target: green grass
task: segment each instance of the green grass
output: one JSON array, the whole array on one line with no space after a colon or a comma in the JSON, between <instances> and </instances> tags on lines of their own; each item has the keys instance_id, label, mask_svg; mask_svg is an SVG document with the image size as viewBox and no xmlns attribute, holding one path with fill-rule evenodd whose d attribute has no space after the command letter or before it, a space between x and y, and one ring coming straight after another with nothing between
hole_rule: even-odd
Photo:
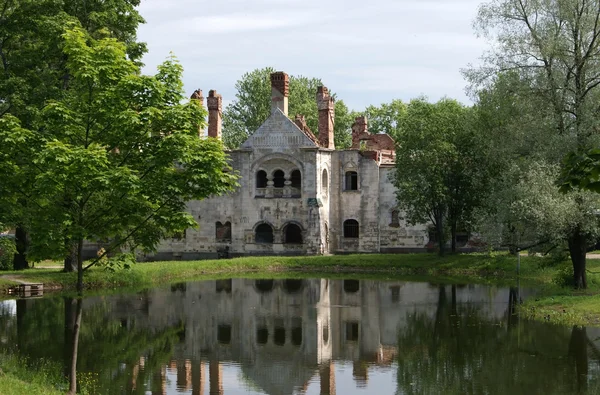
<instances>
[{"instance_id":1,"label":"green grass","mask_svg":"<svg viewBox=\"0 0 600 395\"><path fill-rule=\"evenodd\" d=\"M7 395L30 395L28 394L53 395L64 394L68 388L68 384L66 379L60 375L60 366L56 366L49 362L41 360L32 362L17 356L0 354L0 367L2 370L0 373L0 394Z\"/></svg>"},{"instance_id":2,"label":"green grass","mask_svg":"<svg viewBox=\"0 0 600 395\"><path fill-rule=\"evenodd\" d=\"M183 261L170 261L137 263L130 269L112 273L104 270L100 267L95 267L86 272L84 279L86 289L103 289L112 288L145 287L176 282L228 276L271 276L282 273L287 277L292 273L308 273L312 276L330 274L371 274L379 273L396 276L440 276L459 277L471 281L515 277L516 259L504 254L490 257L486 254L464 254L441 257L431 254L375 254L371 255L347 255L300 257L248 257L223 260ZM75 273L62 273L57 269L33 269L25 271L14 271L2 272L8 276L14 276L26 281L45 283L45 289L57 288L64 290L71 290L75 288L76 277ZM534 262L542 258L524 257L521 262ZM525 276L534 274L527 268L524 264L522 274Z\"/></svg>"},{"instance_id":3,"label":"green grass","mask_svg":"<svg viewBox=\"0 0 600 395\"><path fill-rule=\"evenodd\" d=\"M122 292L127 289L138 289L170 284L176 282L236 277L255 278L307 278L311 277L340 278L401 279L445 283L477 283L512 286L517 278L516 267L517 257L502 253L494 254L474 253L450 255L442 257L432 254L382 254L297 257L249 257L224 260L147 262L134 264L131 269L111 273L100 267L91 268L84 276L86 292ZM588 277L589 289L583 292L556 285L555 280L565 271L560 268L567 264L549 265L549 259L536 256L521 256L520 284L538 289L538 297L525 301L522 310L532 318L570 324L591 325L600 325L600 260L588 260ZM61 273L58 267L3 273L26 281L44 283L45 291L55 288L67 292L74 292L76 280L75 273ZM0 277L0 289L6 289L11 283L5 278Z\"/></svg>"}]
</instances>

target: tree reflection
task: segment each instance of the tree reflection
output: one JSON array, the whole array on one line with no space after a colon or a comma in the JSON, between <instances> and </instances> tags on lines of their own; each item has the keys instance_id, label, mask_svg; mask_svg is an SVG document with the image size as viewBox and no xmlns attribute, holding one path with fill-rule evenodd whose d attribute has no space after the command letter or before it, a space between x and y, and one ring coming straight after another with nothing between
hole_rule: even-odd
<instances>
[{"instance_id":1,"label":"tree reflection","mask_svg":"<svg viewBox=\"0 0 600 395\"><path fill-rule=\"evenodd\" d=\"M567 328L535 322L520 322L513 313L518 300L516 288L509 291L509 308L501 321L486 313L482 304L456 302L456 289L452 285L450 301L447 295L447 287L441 285L438 289L438 300L434 315L423 311L416 311L408 315L406 327L400 330L398 340L398 394L444 393L449 394L467 394L478 393L495 394L518 393L544 393L548 394L577 392L586 393L600 393L600 383L597 377L591 379L588 375L588 340L585 328L574 327L570 332ZM572 373L575 367L576 380Z\"/></svg>"}]
</instances>

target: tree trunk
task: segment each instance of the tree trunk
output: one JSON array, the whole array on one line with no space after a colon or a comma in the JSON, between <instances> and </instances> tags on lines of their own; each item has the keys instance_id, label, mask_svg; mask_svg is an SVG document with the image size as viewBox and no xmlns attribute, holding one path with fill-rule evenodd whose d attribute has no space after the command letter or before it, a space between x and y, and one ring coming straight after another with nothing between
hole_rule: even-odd
<instances>
[{"instance_id":1,"label":"tree trunk","mask_svg":"<svg viewBox=\"0 0 600 395\"><path fill-rule=\"evenodd\" d=\"M70 372L70 379L69 390L67 395L75 395L77 391L77 381L76 377L77 369L78 345L79 336L81 324L82 308L82 300L80 297L77 301L77 306L76 319L75 324L73 328L73 335L72 352Z\"/></svg>"},{"instance_id":2,"label":"tree trunk","mask_svg":"<svg viewBox=\"0 0 600 395\"><path fill-rule=\"evenodd\" d=\"M451 245L451 252L454 253L456 252L456 241L457 225L455 220L453 220L451 224L451 238L452 236Z\"/></svg>"},{"instance_id":3,"label":"tree trunk","mask_svg":"<svg viewBox=\"0 0 600 395\"><path fill-rule=\"evenodd\" d=\"M83 258L82 254L83 248L83 238L79 238L76 250L77 274L78 272L77 281L77 291L81 293L83 290Z\"/></svg>"},{"instance_id":4,"label":"tree trunk","mask_svg":"<svg viewBox=\"0 0 600 395\"><path fill-rule=\"evenodd\" d=\"M439 256L444 256L445 250L445 240L443 228L443 218L440 214L436 220L436 232L438 240L439 252Z\"/></svg>"},{"instance_id":5,"label":"tree trunk","mask_svg":"<svg viewBox=\"0 0 600 395\"><path fill-rule=\"evenodd\" d=\"M74 343L74 331L76 324L77 317L76 316L77 309L76 308L76 299L69 297L63 297L64 305L64 353L63 357L64 363L64 376L69 379L71 370L73 352L72 347Z\"/></svg>"},{"instance_id":6,"label":"tree trunk","mask_svg":"<svg viewBox=\"0 0 600 395\"><path fill-rule=\"evenodd\" d=\"M577 227L568 240L569 250L573 267L574 282L573 284L576 289L583 289L587 288L586 267L586 253L587 245L586 238L579 227Z\"/></svg>"},{"instance_id":7,"label":"tree trunk","mask_svg":"<svg viewBox=\"0 0 600 395\"><path fill-rule=\"evenodd\" d=\"M28 245L28 236L26 230L21 226L17 226L15 233L15 240L17 253L15 255L13 260L13 264L14 270L21 270L26 269L29 267L26 254Z\"/></svg>"},{"instance_id":8,"label":"tree trunk","mask_svg":"<svg viewBox=\"0 0 600 395\"><path fill-rule=\"evenodd\" d=\"M568 352L570 357L574 359L577 378L577 392L582 393L587 393L588 367L588 361L587 344L588 340L585 326L584 327L573 326Z\"/></svg>"},{"instance_id":9,"label":"tree trunk","mask_svg":"<svg viewBox=\"0 0 600 395\"><path fill-rule=\"evenodd\" d=\"M64 259L63 272L73 272L77 271L77 245L71 244L70 246L69 255Z\"/></svg>"}]
</instances>

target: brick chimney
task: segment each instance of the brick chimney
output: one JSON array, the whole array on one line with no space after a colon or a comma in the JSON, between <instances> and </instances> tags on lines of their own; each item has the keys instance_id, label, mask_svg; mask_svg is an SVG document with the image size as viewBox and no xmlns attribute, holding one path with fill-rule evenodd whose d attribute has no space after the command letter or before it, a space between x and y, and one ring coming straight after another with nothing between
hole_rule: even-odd
<instances>
[{"instance_id":1,"label":"brick chimney","mask_svg":"<svg viewBox=\"0 0 600 395\"><path fill-rule=\"evenodd\" d=\"M289 78L287 74L283 72L276 72L271 74L271 93L272 91L271 100L271 110L272 114L278 107L287 117L288 113L289 82Z\"/></svg>"},{"instance_id":2,"label":"brick chimney","mask_svg":"<svg viewBox=\"0 0 600 395\"><path fill-rule=\"evenodd\" d=\"M318 129L318 138L321 146L325 148L335 149L334 140L334 127L335 107L334 99L330 96L327 88L323 86L319 86L317 89L317 93L316 97L319 114Z\"/></svg>"},{"instance_id":3,"label":"brick chimney","mask_svg":"<svg viewBox=\"0 0 600 395\"><path fill-rule=\"evenodd\" d=\"M207 105L209 114L208 121L208 137L212 137L214 138L221 139L222 119L222 99L221 95L214 90L210 90L209 95L207 99Z\"/></svg>"},{"instance_id":4,"label":"brick chimney","mask_svg":"<svg viewBox=\"0 0 600 395\"><path fill-rule=\"evenodd\" d=\"M366 116L355 117L355 121L352 126L352 148L360 148L360 140L363 135L368 133L368 122Z\"/></svg>"}]
</instances>

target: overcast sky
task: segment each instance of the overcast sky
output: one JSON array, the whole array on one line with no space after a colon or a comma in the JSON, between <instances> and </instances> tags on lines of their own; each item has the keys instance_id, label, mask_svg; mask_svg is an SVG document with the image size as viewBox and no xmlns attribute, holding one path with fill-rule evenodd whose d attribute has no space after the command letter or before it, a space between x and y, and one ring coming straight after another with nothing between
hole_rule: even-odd
<instances>
[{"instance_id":1,"label":"overcast sky","mask_svg":"<svg viewBox=\"0 0 600 395\"><path fill-rule=\"evenodd\" d=\"M215 89L222 94L226 104L234 99L236 81L247 71L268 66L293 74L319 78L351 108L359 111L371 104L377 105L398 98L405 101L423 94L433 101L445 96L469 103L460 69L476 62L486 48L485 42L475 36L471 26L481 0L184 0L141 0L140 12L147 22L138 30L139 40L147 42L149 51L144 60L146 73L154 73L156 68L172 51L183 65L185 89L188 95L199 87L207 94L208 90Z\"/></svg>"}]
</instances>

